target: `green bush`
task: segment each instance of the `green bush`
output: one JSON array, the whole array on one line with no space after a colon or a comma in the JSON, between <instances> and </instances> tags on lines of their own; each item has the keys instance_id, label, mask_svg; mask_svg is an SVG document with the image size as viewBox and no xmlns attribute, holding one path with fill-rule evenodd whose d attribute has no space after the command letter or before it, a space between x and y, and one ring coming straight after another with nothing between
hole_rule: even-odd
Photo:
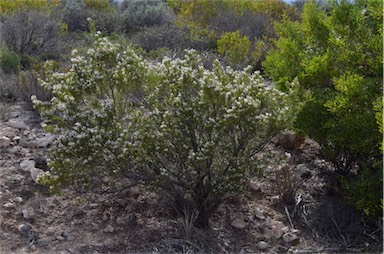
<instances>
[{"instance_id":1,"label":"green bush","mask_svg":"<svg viewBox=\"0 0 384 254\"><path fill-rule=\"evenodd\" d=\"M17 72L20 67L20 63L21 59L19 55L3 46L3 47L0 48L0 65L1 69L8 73L13 72Z\"/></svg>"},{"instance_id":2,"label":"green bush","mask_svg":"<svg viewBox=\"0 0 384 254\"><path fill-rule=\"evenodd\" d=\"M276 30L280 37L276 42L276 48L270 51L263 65L267 74L278 83L281 89L287 89L291 81L297 78L302 88L311 92L311 97L298 115L295 125L317 141L323 148L323 155L334 164L338 172L345 176L353 172L367 168L372 169L381 164L382 160L382 152L380 148L382 141L382 134L376 120L377 102L382 100L383 24L382 1L343 1L329 1L326 10L314 1L307 3L304 7L301 22L295 22L285 18L282 23L276 24ZM357 207L364 210L373 210L361 204L374 204L378 205L381 201L374 195L367 195L371 200L357 200L367 193L382 193L382 188L375 184L370 185L360 184L369 179L367 173L359 173L360 179L354 189L357 198L353 199Z\"/></svg>"},{"instance_id":3,"label":"green bush","mask_svg":"<svg viewBox=\"0 0 384 254\"><path fill-rule=\"evenodd\" d=\"M256 155L265 142L291 123L296 108L289 104L290 96L264 84L262 77L257 73L250 74L248 70L238 71L222 67L217 60L212 70L205 69L194 51L187 52L185 58L172 60L166 57L161 63L149 63L131 49L121 50L120 46L112 43L98 34L93 45L84 56L73 50L71 70L66 73L57 73L49 69L42 84L54 96L50 102L42 102L35 99L35 105L47 122L47 129L60 135L53 149L50 174L41 179L56 191L65 186L102 188L100 189L122 188L135 183L144 183L168 197L181 215L186 210L197 214L195 225L207 227L209 218L223 201L244 189L250 173L261 166Z\"/></svg>"},{"instance_id":4,"label":"green bush","mask_svg":"<svg viewBox=\"0 0 384 254\"><path fill-rule=\"evenodd\" d=\"M358 209L363 211L373 223L374 221L383 214L383 197L382 192L378 191L383 188L383 171L381 165L373 170L368 168L361 170L357 176L351 176L343 178L341 182L341 185L343 189L343 195L346 200L357 207Z\"/></svg>"},{"instance_id":5,"label":"green bush","mask_svg":"<svg viewBox=\"0 0 384 254\"><path fill-rule=\"evenodd\" d=\"M244 67L251 63L251 42L247 36L242 36L239 30L235 32L230 32L224 33L222 37L217 41L217 49L219 53L227 57L228 57L229 61L233 66L238 67Z\"/></svg>"}]
</instances>

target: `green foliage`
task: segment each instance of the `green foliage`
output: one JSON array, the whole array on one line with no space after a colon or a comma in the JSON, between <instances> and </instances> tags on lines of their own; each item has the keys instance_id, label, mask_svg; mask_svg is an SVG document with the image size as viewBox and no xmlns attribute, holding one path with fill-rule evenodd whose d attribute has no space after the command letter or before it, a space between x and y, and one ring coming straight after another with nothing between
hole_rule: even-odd
<instances>
[{"instance_id":1,"label":"green foliage","mask_svg":"<svg viewBox=\"0 0 384 254\"><path fill-rule=\"evenodd\" d=\"M3 45L0 49L0 65L1 69L7 72L17 72L17 71L20 67L20 63L21 59L19 55L18 55L14 52L8 49L4 46Z\"/></svg>"},{"instance_id":2,"label":"green foliage","mask_svg":"<svg viewBox=\"0 0 384 254\"><path fill-rule=\"evenodd\" d=\"M278 0L259 1L247 0L238 1L234 0L223 0L219 1L209 0L191 0L187 1L179 0L169 0L168 2L178 15L177 24L183 27L188 27L193 39L202 38L208 38L212 40L218 40L221 38L230 36L226 33L234 33L239 30L243 36L247 36L251 43L250 49L241 49L241 51L248 50L253 53L247 53L248 59L243 59L247 64L251 64L258 69L261 69L261 61L264 60L266 50L271 47L271 38L276 37L273 25L274 21L281 20L283 14L294 19L298 19L298 13L295 7ZM234 52L228 54L236 54Z\"/></svg>"},{"instance_id":3,"label":"green foliage","mask_svg":"<svg viewBox=\"0 0 384 254\"><path fill-rule=\"evenodd\" d=\"M12 14L16 13L20 11L37 10L41 10L48 11L52 10L52 9L61 5L61 1L59 0L3 0L1 1L0 2L0 15L5 14Z\"/></svg>"},{"instance_id":4,"label":"green foliage","mask_svg":"<svg viewBox=\"0 0 384 254\"><path fill-rule=\"evenodd\" d=\"M129 184L141 182L166 194L181 215L186 210L196 212L195 225L206 226L211 215L224 200L244 189L250 173L261 166L256 155L265 142L292 122L295 108L289 104L290 96L264 84L260 74L223 68L217 60L212 70L208 70L203 67L196 52L189 50L183 60L166 58L160 63L149 63L129 48L125 50L97 34L92 48L88 50L86 55L80 55L77 50L73 51L71 70L65 73L54 72L51 64L47 66L46 78L41 85L55 96L48 103L34 99L35 106L46 120L48 130L60 134L52 153L51 173L41 180L57 191L65 186L82 187L97 187L103 189L119 188Z\"/></svg>"},{"instance_id":5,"label":"green foliage","mask_svg":"<svg viewBox=\"0 0 384 254\"><path fill-rule=\"evenodd\" d=\"M127 8L123 14L125 24L128 30L134 28L147 27L156 25L160 25L168 23L172 20L172 14L170 10L166 4L161 0L131 0Z\"/></svg>"},{"instance_id":6,"label":"green foliage","mask_svg":"<svg viewBox=\"0 0 384 254\"><path fill-rule=\"evenodd\" d=\"M222 37L217 41L217 49L219 53L229 58L230 63L235 66L243 66L249 64L251 61L250 56L251 58L251 42L248 37L241 35L240 31L235 31L237 32L232 32L224 33Z\"/></svg>"},{"instance_id":7,"label":"green foliage","mask_svg":"<svg viewBox=\"0 0 384 254\"><path fill-rule=\"evenodd\" d=\"M106 11L110 10L111 7L110 2L109 0L84 0L84 3L87 8L89 8L101 11Z\"/></svg>"},{"instance_id":8,"label":"green foliage","mask_svg":"<svg viewBox=\"0 0 384 254\"><path fill-rule=\"evenodd\" d=\"M380 218L382 216L383 208L383 193L382 189L383 183L383 170L380 164L377 168L373 169L364 169L356 176L343 178L342 182L343 192L344 198L351 203L355 205L358 209L363 211L372 222L375 222L376 218Z\"/></svg>"},{"instance_id":9,"label":"green foliage","mask_svg":"<svg viewBox=\"0 0 384 254\"><path fill-rule=\"evenodd\" d=\"M281 89L286 89L287 83L297 78L302 88L307 89L312 95L299 114L296 122L296 126L320 143L327 158L334 163L339 173L346 175L354 169L373 168L382 162L382 153L379 149L382 143L382 134L379 127L382 123L382 119L377 123L381 109L377 106L382 99L383 26L382 21L383 16L382 9L384 4L380 1L329 1L326 11L314 1L307 3L304 7L302 22L290 21L286 16L281 23L276 24L276 30L280 38L276 42L276 48L270 51L263 65L267 74L277 81ZM377 192L382 193L377 184L372 184L370 191L366 190L369 173L361 173L355 185L356 196L353 200L357 207L368 211L373 204L378 204L378 199L370 195L366 196L371 200L361 199L365 192L373 193ZM369 212L370 216L376 212Z\"/></svg>"}]
</instances>

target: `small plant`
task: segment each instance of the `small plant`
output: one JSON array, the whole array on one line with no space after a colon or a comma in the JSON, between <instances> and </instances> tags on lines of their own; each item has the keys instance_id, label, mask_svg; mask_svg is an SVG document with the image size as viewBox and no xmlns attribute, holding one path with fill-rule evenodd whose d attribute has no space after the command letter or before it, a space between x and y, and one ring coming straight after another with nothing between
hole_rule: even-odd
<instances>
[{"instance_id":1,"label":"small plant","mask_svg":"<svg viewBox=\"0 0 384 254\"><path fill-rule=\"evenodd\" d=\"M182 222L185 235L185 239L189 241L191 240L192 232L193 234L194 224L197 218L198 214L196 210L192 210L191 212L190 208L186 205L185 204L182 216L183 221Z\"/></svg>"},{"instance_id":2,"label":"small plant","mask_svg":"<svg viewBox=\"0 0 384 254\"><path fill-rule=\"evenodd\" d=\"M11 110L10 106L5 103L1 103L0 106L0 115L1 121L5 122L10 119Z\"/></svg>"},{"instance_id":3,"label":"small plant","mask_svg":"<svg viewBox=\"0 0 384 254\"><path fill-rule=\"evenodd\" d=\"M282 166L279 173L278 171L276 174L276 182L280 199L284 204L290 206L294 206L296 203L296 195L298 188L297 183L293 177L293 173L291 171L292 169L288 166Z\"/></svg>"}]
</instances>

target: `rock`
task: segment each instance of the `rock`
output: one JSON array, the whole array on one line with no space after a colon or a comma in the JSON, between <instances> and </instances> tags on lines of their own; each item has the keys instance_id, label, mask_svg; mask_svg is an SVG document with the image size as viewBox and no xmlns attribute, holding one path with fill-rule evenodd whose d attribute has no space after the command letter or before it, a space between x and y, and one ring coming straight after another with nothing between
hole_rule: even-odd
<instances>
[{"instance_id":1,"label":"rock","mask_svg":"<svg viewBox=\"0 0 384 254\"><path fill-rule=\"evenodd\" d=\"M291 229L290 232L294 234L299 234L300 232L300 230L296 229Z\"/></svg>"},{"instance_id":2,"label":"rock","mask_svg":"<svg viewBox=\"0 0 384 254\"><path fill-rule=\"evenodd\" d=\"M21 197L17 197L13 200L19 203L22 203L23 202L23 198Z\"/></svg>"},{"instance_id":3,"label":"rock","mask_svg":"<svg viewBox=\"0 0 384 254\"><path fill-rule=\"evenodd\" d=\"M23 148L19 146L15 146L8 152L15 155L22 155L22 150Z\"/></svg>"},{"instance_id":4,"label":"rock","mask_svg":"<svg viewBox=\"0 0 384 254\"><path fill-rule=\"evenodd\" d=\"M38 183L39 178L45 174L45 171L41 170L43 169L35 168L31 168L30 171L31 176L32 180L36 183Z\"/></svg>"},{"instance_id":5,"label":"rock","mask_svg":"<svg viewBox=\"0 0 384 254\"><path fill-rule=\"evenodd\" d=\"M18 144L20 146L24 148L30 148L31 146L31 142L27 141L28 140L21 139Z\"/></svg>"},{"instance_id":6,"label":"rock","mask_svg":"<svg viewBox=\"0 0 384 254\"><path fill-rule=\"evenodd\" d=\"M75 236L71 234L67 236L67 241L74 241L75 240Z\"/></svg>"},{"instance_id":7,"label":"rock","mask_svg":"<svg viewBox=\"0 0 384 254\"><path fill-rule=\"evenodd\" d=\"M283 229L284 225L283 222L279 221L275 221L271 227L271 229L273 233L273 237L276 239L278 239L282 237L283 235Z\"/></svg>"},{"instance_id":8,"label":"rock","mask_svg":"<svg viewBox=\"0 0 384 254\"><path fill-rule=\"evenodd\" d=\"M256 208L253 210L253 212L255 217L261 220L264 220L265 218L264 214L263 213L260 209Z\"/></svg>"},{"instance_id":9,"label":"rock","mask_svg":"<svg viewBox=\"0 0 384 254\"><path fill-rule=\"evenodd\" d=\"M272 230L270 228L266 227L264 228L263 229L263 237L266 239L272 239L274 234Z\"/></svg>"},{"instance_id":10,"label":"rock","mask_svg":"<svg viewBox=\"0 0 384 254\"><path fill-rule=\"evenodd\" d=\"M297 240L298 240L298 239L297 235L294 234L290 232L287 233L283 235L283 239L285 243L291 243Z\"/></svg>"},{"instance_id":11,"label":"rock","mask_svg":"<svg viewBox=\"0 0 384 254\"><path fill-rule=\"evenodd\" d=\"M137 216L133 213L131 214L130 214L126 216L120 216L116 218L116 224L121 225L136 225L137 223Z\"/></svg>"},{"instance_id":12,"label":"rock","mask_svg":"<svg viewBox=\"0 0 384 254\"><path fill-rule=\"evenodd\" d=\"M39 138L36 140L36 144L38 148L42 148L46 147L51 144L54 140L55 139L55 135L49 134L48 133L45 137Z\"/></svg>"},{"instance_id":13,"label":"rock","mask_svg":"<svg viewBox=\"0 0 384 254\"><path fill-rule=\"evenodd\" d=\"M281 203L280 202L280 196L279 195L275 195L270 197L269 196L271 204L274 205Z\"/></svg>"},{"instance_id":14,"label":"rock","mask_svg":"<svg viewBox=\"0 0 384 254\"><path fill-rule=\"evenodd\" d=\"M0 148L6 148L10 146L10 141L11 141L8 137L4 136L3 136L1 137L0 138Z\"/></svg>"},{"instance_id":15,"label":"rock","mask_svg":"<svg viewBox=\"0 0 384 254\"><path fill-rule=\"evenodd\" d=\"M2 206L8 209L16 208L16 205L14 203L10 202L5 204Z\"/></svg>"},{"instance_id":16,"label":"rock","mask_svg":"<svg viewBox=\"0 0 384 254\"><path fill-rule=\"evenodd\" d=\"M259 191L261 187L260 186L260 185L257 180L253 179L251 181L250 179L249 186L252 191Z\"/></svg>"},{"instance_id":17,"label":"rock","mask_svg":"<svg viewBox=\"0 0 384 254\"><path fill-rule=\"evenodd\" d=\"M32 210L28 209L23 209L22 212L23 217L28 220L33 220L35 216L34 212Z\"/></svg>"},{"instance_id":18,"label":"rock","mask_svg":"<svg viewBox=\"0 0 384 254\"><path fill-rule=\"evenodd\" d=\"M65 237L61 235L57 235L55 238L60 241L64 241L65 239Z\"/></svg>"},{"instance_id":19,"label":"rock","mask_svg":"<svg viewBox=\"0 0 384 254\"><path fill-rule=\"evenodd\" d=\"M28 236L30 232L33 228L31 225L27 224L22 224L18 226L18 231L25 236Z\"/></svg>"},{"instance_id":20,"label":"rock","mask_svg":"<svg viewBox=\"0 0 384 254\"><path fill-rule=\"evenodd\" d=\"M240 219L236 219L231 223L231 227L232 226L238 229L243 229L247 226L245 222L243 221L245 220Z\"/></svg>"},{"instance_id":21,"label":"rock","mask_svg":"<svg viewBox=\"0 0 384 254\"><path fill-rule=\"evenodd\" d=\"M20 167L22 171L26 172L30 172L31 169L35 167L35 161L31 160L24 160L20 163Z\"/></svg>"},{"instance_id":22,"label":"rock","mask_svg":"<svg viewBox=\"0 0 384 254\"><path fill-rule=\"evenodd\" d=\"M24 130L28 130L29 128L23 121L16 119L10 119L7 123L8 126L19 129Z\"/></svg>"},{"instance_id":23,"label":"rock","mask_svg":"<svg viewBox=\"0 0 384 254\"><path fill-rule=\"evenodd\" d=\"M261 250L264 250L268 248L269 246L269 244L268 243L264 241L261 241L257 243L257 247Z\"/></svg>"},{"instance_id":24,"label":"rock","mask_svg":"<svg viewBox=\"0 0 384 254\"><path fill-rule=\"evenodd\" d=\"M17 136L16 136L11 140L14 142L18 144L21 139L21 137Z\"/></svg>"},{"instance_id":25,"label":"rock","mask_svg":"<svg viewBox=\"0 0 384 254\"><path fill-rule=\"evenodd\" d=\"M50 241L49 239L43 239L39 240L38 244L40 247L47 246L49 245Z\"/></svg>"},{"instance_id":26,"label":"rock","mask_svg":"<svg viewBox=\"0 0 384 254\"><path fill-rule=\"evenodd\" d=\"M4 137L5 136L12 140L16 137L19 132L19 131L20 130L9 127L5 127L2 129L2 133Z\"/></svg>"},{"instance_id":27,"label":"rock","mask_svg":"<svg viewBox=\"0 0 384 254\"><path fill-rule=\"evenodd\" d=\"M50 236L54 235L55 231L56 231L55 228L51 227L48 227L46 233L49 237Z\"/></svg>"},{"instance_id":28,"label":"rock","mask_svg":"<svg viewBox=\"0 0 384 254\"><path fill-rule=\"evenodd\" d=\"M107 233L111 233L114 232L115 228L114 230L113 226L109 225L107 226L103 229L103 232Z\"/></svg>"}]
</instances>

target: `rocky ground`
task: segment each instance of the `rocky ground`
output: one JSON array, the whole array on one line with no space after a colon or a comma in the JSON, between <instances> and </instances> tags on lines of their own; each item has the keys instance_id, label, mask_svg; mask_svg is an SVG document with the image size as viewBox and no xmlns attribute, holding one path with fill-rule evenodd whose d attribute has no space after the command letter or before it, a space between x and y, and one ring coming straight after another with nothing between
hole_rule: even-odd
<instances>
[{"instance_id":1,"label":"rocky ground","mask_svg":"<svg viewBox=\"0 0 384 254\"><path fill-rule=\"evenodd\" d=\"M250 193L236 197L220 207L212 219L210 229L194 229L187 238L182 221L162 200L158 195L138 187L134 187L126 191L112 195L91 193L80 194L67 190L60 196L52 196L46 188L37 183L37 178L48 169L46 162L50 148L55 137L44 132L41 128L38 114L21 103L1 104L0 146L0 253L144 253L320 253L353 252L382 253L382 225L368 226L360 214L344 202L331 187L332 166L317 156L318 148L315 142L307 139L297 147L291 133L286 133L267 145L261 156L267 161L266 169L260 174L255 176L249 181Z\"/></svg>"}]
</instances>

